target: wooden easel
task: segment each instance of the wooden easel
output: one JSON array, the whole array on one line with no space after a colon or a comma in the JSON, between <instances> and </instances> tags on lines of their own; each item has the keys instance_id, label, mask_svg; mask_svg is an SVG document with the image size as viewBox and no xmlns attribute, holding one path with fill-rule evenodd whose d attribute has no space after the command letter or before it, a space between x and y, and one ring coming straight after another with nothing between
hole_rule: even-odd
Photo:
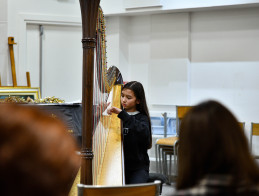
<instances>
[{"instance_id":1,"label":"wooden easel","mask_svg":"<svg viewBox=\"0 0 259 196\"><path fill-rule=\"evenodd\" d=\"M12 75L13 87L31 87L30 74L29 72L26 72L27 84L27 86L17 86L16 72L15 65L14 56L13 45L17 43L14 42L14 37L8 37L9 53L10 53L11 67ZM1 75L0 78L0 87L9 87L7 86L2 86L1 83Z\"/></svg>"}]
</instances>

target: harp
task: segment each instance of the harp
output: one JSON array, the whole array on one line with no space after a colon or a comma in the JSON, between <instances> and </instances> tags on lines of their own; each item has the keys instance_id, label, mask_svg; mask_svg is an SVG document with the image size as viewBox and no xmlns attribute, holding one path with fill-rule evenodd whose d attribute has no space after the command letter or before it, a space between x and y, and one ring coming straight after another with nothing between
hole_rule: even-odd
<instances>
[{"instance_id":1,"label":"harp","mask_svg":"<svg viewBox=\"0 0 259 196\"><path fill-rule=\"evenodd\" d=\"M83 48L83 68L82 101L82 138L81 161L81 168L75 180L69 195L75 195L76 184L79 183L79 177L81 184L92 185L121 185L124 183L123 160L121 127L121 123L115 114L108 116L103 113L106 107L107 99L113 95L111 99L111 104L116 107L120 107L120 98L121 88L123 84L122 77L118 69L112 65L107 71L106 56L105 26L102 11L99 7L100 0L80 0L82 23L82 31L83 36L82 40ZM94 59L96 59L96 63L94 63Z\"/></svg>"}]
</instances>

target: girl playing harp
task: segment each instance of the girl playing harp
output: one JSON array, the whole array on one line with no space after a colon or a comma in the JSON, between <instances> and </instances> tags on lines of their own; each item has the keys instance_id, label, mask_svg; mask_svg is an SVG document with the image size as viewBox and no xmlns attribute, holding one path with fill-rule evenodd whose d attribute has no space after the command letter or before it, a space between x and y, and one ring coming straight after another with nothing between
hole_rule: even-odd
<instances>
[{"instance_id":1,"label":"girl playing harp","mask_svg":"<svg viewBox=\"0 0 259 196\"><path fill-rule=\"evenodd\" d=\"M109 114L115 113L123 122L123 133L124 137L123 142L124 148L125 172L126 184L145 183L148 181L149 173L149 165L150 163L147 151L151 148L152 144L151 125L150 117L146 102L144 89L141 83L133 81L128 83L123 87L121 95L121 102L123 109L115 107L110 107L107 112Z\"/></svg>"}]
</instances>

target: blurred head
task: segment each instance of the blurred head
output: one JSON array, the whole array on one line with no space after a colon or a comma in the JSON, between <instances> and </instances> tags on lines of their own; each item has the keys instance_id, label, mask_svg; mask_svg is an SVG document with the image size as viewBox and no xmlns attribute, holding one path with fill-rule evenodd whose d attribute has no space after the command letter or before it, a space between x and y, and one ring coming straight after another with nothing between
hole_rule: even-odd
<instances>
[{"instance_id":1,"label":"blurred head","mask_svg":"<svg viewBox=\"0 0 259 196\"><path fill-rule=\"evenodd\" d=\"M143 86L140 82L134 81L132 81L127 83L123 86L122 91L124 91L128 89L132 91L134 94L136 98L136 110L144 114L148 117L149 121L150 135L152 135L151 130L151 124L149 112L147 105L145 94L145 92ZM149 148L151 148L152 144L152 137L150 137L150 143Z\"/></svg>"},{"instance_id":2,"label":"blurred head","mask_svg":"<svg viewBox=\"0 0 259 196\"><path fill-rule=\"evenodd\" d=\"M39 195L58 196L67 195L72 185L74 177L80 165L80 158L76 153L77 149L75 140L68 134L66 129L61 122L37 110L25 105L21 106L10 104L0 104L0 186L1 194L6 195Z\"/></svg>"},{"instance_id":3,"label":"blurred head","mask_svg":"<svg viewBox=\"0 0 259 196\"><path fill-rule=\"evenodd\" d=\"M243 130L234 116L225 106L215 101L207 101L193 107L185 116L182 121L180 126L179 145L179 173L177 183L177 189L181 189L188 188L195 185L200 180L208 174L216 174L231 175L238 182L243 181L247 183L254 183L259 181L259 174L258 169L250 154L246 137Z\"/></svg>"}]
</instances>

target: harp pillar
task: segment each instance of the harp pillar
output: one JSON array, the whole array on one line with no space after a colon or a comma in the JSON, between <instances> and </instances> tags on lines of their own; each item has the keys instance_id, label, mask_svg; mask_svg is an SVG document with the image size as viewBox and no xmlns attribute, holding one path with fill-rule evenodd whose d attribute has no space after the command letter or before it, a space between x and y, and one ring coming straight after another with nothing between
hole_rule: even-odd
<instances>
[{"instance_id":1,"label":"harp pillar","mask_svg":"<svg viewBox=\"0 0 259 196\"><path fill-rule=\"evenodd\" d=\"M82 22L82 32L83 40L82 38L83 50L83 65L82 98L82 135L81 164L81 172L80 183L90 185L92 185L92 161L93 157L92 144L93 119L93 98L94 64L94 50L96 46L96 24L99 4L101 0L79 0L80 2Z\"/></svg>"}]
</instances>

